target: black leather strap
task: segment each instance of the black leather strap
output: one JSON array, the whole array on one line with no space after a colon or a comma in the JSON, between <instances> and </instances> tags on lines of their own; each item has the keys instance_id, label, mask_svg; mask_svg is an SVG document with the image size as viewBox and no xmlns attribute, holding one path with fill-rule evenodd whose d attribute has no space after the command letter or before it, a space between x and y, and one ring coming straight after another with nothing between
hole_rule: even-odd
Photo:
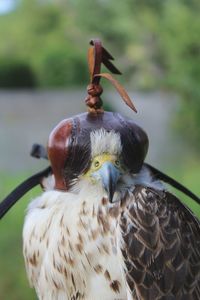
<instances>
[{"instance_id":1,"label":"black leather strap","mask_svg":"<svg viewBox=\"0 0 200 300\"><path fill-rule=\"evenodd\" d=\"M52 173L51 167L48 167L42 171L30 177L23 182L10 193L0 204L0 219L4 216L13 205L25 194L34 187L42 183L43 178L46 177Z\"/></svg>"},{"instance_id":2,"label":"black leather strap","mask_svg":"<svg viewBox=\"0 0 200 300\"><path fill-rule=\"evenodd\" d=\"M149 168L152 173L153 176L157 179L161 180L177 189L178 190L182 192L189 197L199 204L200 204L200 198L189 190L189 189L184 186L169 176L165 174L159 170L149 164L145 163L143 164L148 168Z\"/></svg>"},{"instance_id":3,"label":"black leather strap","mask_svg":"<svg viewBox=\"0 0 200 300\"><path fill-rule=\"evenodd\" d=\"M46 148L42 145L36 143L34 144L33 144L30 154L33 157L39 159L41 158L46 159L48 160L48 156Z\"/></svg>"}]
</instances>

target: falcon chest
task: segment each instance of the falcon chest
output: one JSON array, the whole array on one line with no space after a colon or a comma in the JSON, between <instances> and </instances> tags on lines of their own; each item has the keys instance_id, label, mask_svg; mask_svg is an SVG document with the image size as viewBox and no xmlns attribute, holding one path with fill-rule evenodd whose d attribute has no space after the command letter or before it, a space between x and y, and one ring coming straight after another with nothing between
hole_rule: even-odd
<instances>
[{"instance_id":1,"label":"falcon chest","mask_svg":"<svg viewBox=\"0 0 200 300\"><path fill-rule=\"evenodd\" d=\"M121 299L126 299L124 282L121 274L119 256L117 252L116 237L116 219L112 217L113 212L115 215L117 209L109 210L107 199L92 194L85 197L68 193L48 192L35 201L36 207L30 210L27 217L24 230L24 253L26 262L27 270L30 280L43 299L42 291L49 289L49 299L70 299ZM34 210L41 213L37 225L33 222ZM48 195L52 197L53 194L54 201L47 201ZM63 294L65 298L58 298L59 294ZM43 244L43 250L41 254L41 244Z\"/></svg>"}]
</instances>

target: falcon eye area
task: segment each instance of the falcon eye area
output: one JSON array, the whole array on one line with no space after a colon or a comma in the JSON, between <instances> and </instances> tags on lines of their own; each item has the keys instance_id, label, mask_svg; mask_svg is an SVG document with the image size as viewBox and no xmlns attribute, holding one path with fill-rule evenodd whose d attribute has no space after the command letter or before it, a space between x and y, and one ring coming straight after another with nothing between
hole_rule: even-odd
<instances>
[{"instance_id":1,"label":"falcon eye area","mask_svg":"<svg viewBox=\"0 0 200 300\"><path fill-rule=\"evenodd\" d=\"M116 167L119 167L120 165L120 161L119 160L115 160L114 164L115 164Z\"/></svg>"},{"instance_id":2,"label":"falcon eye area","mask_svg":"<svg viewBox=\"0 0 200 300\"><path fill-rule=\"evenodd\" d=\"M94 162L94 167L97 168L100 166L100 162L97 160L95 161Z\"/></svg>"}]
</instances>

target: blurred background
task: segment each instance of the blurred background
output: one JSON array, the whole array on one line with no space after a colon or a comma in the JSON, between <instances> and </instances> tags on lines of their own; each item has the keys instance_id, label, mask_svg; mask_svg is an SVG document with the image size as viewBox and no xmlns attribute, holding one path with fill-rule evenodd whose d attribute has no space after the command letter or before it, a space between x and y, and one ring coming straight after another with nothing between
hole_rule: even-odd
<instances>
[{"instance_id":1,"label":"blurred background","mask_svg":"<svg viewBox=\"0 0 200 300\"><path fill-rule=\"evenodd\" d=\"M184 184L199 195L200 191L200 90L199 86L200 78L200 0L169 0L165 1L155 0L125 0L121 1L111 0L0 0L0 172L0 200L24 179L46 166L47 162L34 159L29 156L31 146L35 142L45 145L52 128L63 118L85 111L84 100L89 79L87 67L87 49L91 38L99 37L105 46L116 59L115 63L124 75L117 79L124 85L139 111L137 115L130 111L110 85L103 81L104 91L103 98L108 110L117 111L133 119L145 129L149 135L150 147L147 162L151 163ZM35 188L25 197L5 216L0 225L0 299L18 300L35 299L35 294L29 287L23 262L21 236L25 209L31 199L41 192L40 188ZM200 208L189 199L178 194L192 209L200 217Z\"/></svg>"}]
</instances>

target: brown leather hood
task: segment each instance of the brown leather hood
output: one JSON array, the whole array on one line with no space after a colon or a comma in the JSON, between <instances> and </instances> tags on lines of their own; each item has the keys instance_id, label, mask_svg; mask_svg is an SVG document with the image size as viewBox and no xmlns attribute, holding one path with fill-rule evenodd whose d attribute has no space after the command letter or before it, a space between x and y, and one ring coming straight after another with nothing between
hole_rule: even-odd
<instances>
[{"instance_id":1,"label":"brown leather hood","mask_svg":"<svg viewBox=\"0 0 200 300\"><path fill-rule=\"evenodd\" d=\"M48 143L48 155L55 178L56 183L55 188L61 190L68 190L74 178L86 171L89 166L91 157L91 152L90 133L98 129L103 128L108 132L112 130L120 134L122 146L122 158L125 165L131 172L136 173L140 171L148 149L148 138L146 133L137 125L133 121L126 119L117 113L109 112L103 112L96 115L89 113L84 113L62 121L56 126L50 135Z\"/></svg>"}]
</instances>

